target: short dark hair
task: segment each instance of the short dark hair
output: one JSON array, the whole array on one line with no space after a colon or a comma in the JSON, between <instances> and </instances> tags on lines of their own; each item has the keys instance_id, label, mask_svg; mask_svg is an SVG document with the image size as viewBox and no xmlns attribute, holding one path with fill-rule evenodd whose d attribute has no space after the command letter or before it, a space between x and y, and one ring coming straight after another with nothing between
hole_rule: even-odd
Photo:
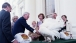
<instances>
[{"instance_id":1,"label":"short dark hair","mask_svg":"<svg viewBox=\"0 0 76 43\"><path fill-rule=\"evenodd\" d=\"M38 16L39 18L42 14L43 19L45 18L44 14L42 13L41 12Z\"/></svg>"},{"instance_id":2,"label":"short dark hair","mask_svg":"<svg viewBox=\"0 0 76 43\"><path fill-rule=\"evenodd\" d=\"M62 15L61 17L65 16L63 17L67 18L67 16L66 15Z\"/></svg>"},{"instance_id":3,"label":"short dark hair","mask_svg":"<svg viewBox=\"0 0 76 43\"><path fill-rule=\"evenodd\" d=\"M8 5L10 7L11 6L8 2L4 2L6 3L3 3L2 8L6 8Z\"/></svg>"}]
</instances>

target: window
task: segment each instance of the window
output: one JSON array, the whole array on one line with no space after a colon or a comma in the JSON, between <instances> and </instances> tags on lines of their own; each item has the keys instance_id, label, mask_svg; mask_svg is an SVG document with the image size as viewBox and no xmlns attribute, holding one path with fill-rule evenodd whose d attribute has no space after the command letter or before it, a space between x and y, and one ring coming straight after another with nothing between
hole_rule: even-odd
<instances>
[{"instance_id":1,"label":"window","mask_svg":"<svg viewBox=\"0 0 76 43\"><path fill-rule=\"evenodd\" d=\"M50 14L55 12L55 5L54 0L46 0L45 3L45 11L46 15L50 15Z\"/></svg>"},{"instance_id":2,"label":"window","mask_svg":"<svg viewBox=\"0 0 76 43\"><path fill-rule=\"evenodd\" d=\"M20 16L22 16L24 12L24 7L21 7L20 10Z\"/></svg>"},{"instance_id":3,"label":"window","mask_svg":"<svg viewBox=\"0 0 76 43\"><path fill-rule=\"evenodd\" d=\"M20 7L21 13L19 14L23 15L24 9L22 6L21 9Z\"/></svg>"}]
</instances>

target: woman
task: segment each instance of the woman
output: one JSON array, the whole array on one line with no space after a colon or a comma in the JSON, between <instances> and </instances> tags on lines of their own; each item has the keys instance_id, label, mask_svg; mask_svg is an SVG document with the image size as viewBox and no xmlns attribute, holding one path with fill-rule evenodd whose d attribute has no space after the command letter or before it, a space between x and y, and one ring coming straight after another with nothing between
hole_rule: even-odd
<instances>
[{"instance_id":1,"label":"woman","mask_svg":"<svg viewBox=\"0 0 76 43\"><path fill-rule=\"evenodd\" d=\"M38 15L39 21L37 21L37 26L39 27L43 22L43 20L45 17L43 13L41 13ZM40 34L39 41L44 41L45 40L43 36L41 35Z\"/></svg>"},{"instance_id":2,"label":"woman","mask_svg":"<svg viewBox=\"0 0 76 43\"><path fill-rule=\"evenodd\" d=\"M72 34L71 31L72 27L70 23L67 19L67 16L66 15L62 15L61 17L64 23L65 27L61 29L62 31L60 33L62 39L71 39L72 38Z\"/></svg>"},{"instance_id":3,"label":"woman","mask_svg":"<svg viewBox=\"0 0 76 43\"><path fill-rule=\"evenodd\" d=\"M12 19L13 23L12 21L11 25L12 30L15 23L18 19L18 16L14 16Z\"/></svg>"},{"instance_id":4,"label":"woman","mask_svg":"<svg viewBox=\"0 0 76 43\"><path fill-rule=\"evenodd\" d=\"M41 13L38 15L39 21L37 21L37 26L39 27L43 22L43 20L45 17L43 13Z\"/></svg>"}]
</instances>

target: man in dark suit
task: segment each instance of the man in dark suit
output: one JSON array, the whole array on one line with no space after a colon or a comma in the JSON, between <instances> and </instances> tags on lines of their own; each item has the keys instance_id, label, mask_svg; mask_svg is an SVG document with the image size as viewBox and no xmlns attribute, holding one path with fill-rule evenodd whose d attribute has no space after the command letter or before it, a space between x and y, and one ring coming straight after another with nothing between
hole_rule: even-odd
<instances>
[{"instance_id":1,"label":"man in dark suit","mask_svg":"<svg viewBox=\"0 0 76 43\"><path fill-rule=\"evenodd\" d=\"M11 9L11 5L9 3L5 2L2 6L2 10L0 12L0 43L18 43L17 40L15 40L13 36L12 37L11 28L10 15Z\"/></svg>"},{"instance_id":2,"label":"man in dark suit","mask_svg":"<svg viewBox=\"0 0 76 43\"><path fill-rule=\"evenodd\" d=\"M35 30L28 25L26 19L27 21L29 17L29 13L27 12L25 12L24 15L15 22L12 32L14 37L17 33L24 33L25 29L25 28L31 32L34 33L39 33L37 32L39 31Z\"/></svg>"}]
</instances>

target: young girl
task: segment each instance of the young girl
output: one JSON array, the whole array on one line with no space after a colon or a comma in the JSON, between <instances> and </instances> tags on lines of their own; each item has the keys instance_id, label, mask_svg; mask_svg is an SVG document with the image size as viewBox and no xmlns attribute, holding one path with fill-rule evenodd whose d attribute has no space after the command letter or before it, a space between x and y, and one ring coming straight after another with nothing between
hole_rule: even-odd
<instances>
[{"instance_id":1,"label":"young girl","mask_svg":"<svg viewBox=\"0 0 76 43\"><path fill-rule=\"evenodd\" d=\"M33 39L31 40L37 40L39 36L39 35L31 32L30 31L28 35ZM38 30L37 24L34 20L32 23L32 28L36 30Z\"/></svg>"}]
</instances>

